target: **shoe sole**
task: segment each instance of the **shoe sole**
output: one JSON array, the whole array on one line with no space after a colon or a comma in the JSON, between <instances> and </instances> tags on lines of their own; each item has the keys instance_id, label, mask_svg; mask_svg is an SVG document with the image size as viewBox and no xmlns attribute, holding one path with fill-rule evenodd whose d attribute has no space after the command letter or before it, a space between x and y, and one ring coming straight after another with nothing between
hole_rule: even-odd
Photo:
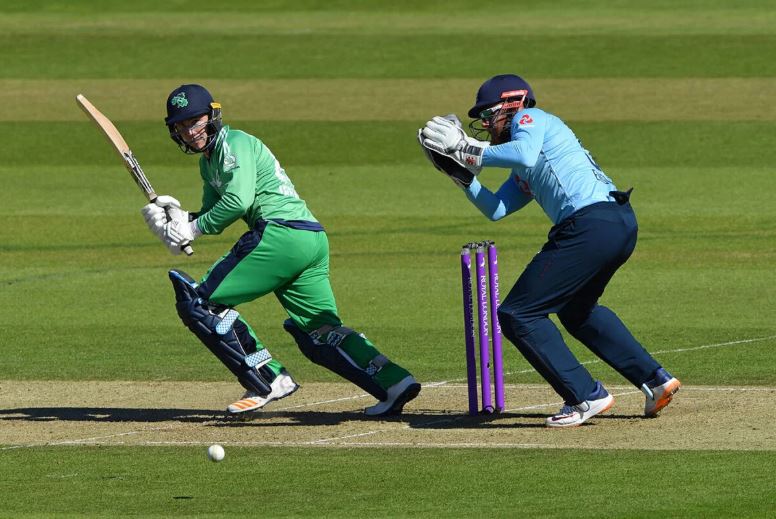
<instances>
[{"instance_id":1,"label":"shoe sole","mask_svg":"<svg viewBox=\"0 0 776 519\"><path fill-rule=\"evenodd\" d=\"M675 379L666 389L661 398L656 401L654 409L649 412L645 412L645 416L649 418L653 418L657 416L659 412L671 402L673 397L679 390L681 386L681 382Z\"/></svg>"},{"instance_id":2,"label":"shoe sole","mask_svg":"<svg viewBox=\"0 0 776 519\"><path fill-rule=\"evenodd\" d=\"M280 397L274 398L264 403L263 405L254 407L248 407L244 409L233 411L227 408L227 412L231 415L236 415L258 410L263 408L270 403L280 400L287 397L291 395L299 389L300 385L296 384L292 390ZM242 400L234 403L228 407L234 406L239 404Z\"/></svg>"},{"instance_id":3,"label":"shoe sole","mask_svg":"<svg viewBox=\"0 0 776 519\"><path fill-rule=\"evenodd\" d=\"M549 428L559 428L578 427L588 420L611 409L615 402L613 396L605 407L593 414L577 422L567 424L553 423L548 421L544 424Z\"/></svg>"},{"instance_id":4,"label":"shoe sole","mask_svg":"<svg viewBox=\"0 0 776 519\"><path fill-rule=\"evenodd\" d=\"M393 405L389 410L377 415L371 415L376 417L397 416L401 414L405 405L418 396L421 390L421 383L413 383L401 394L397 398Z\"/></svg>"},{"instance_id":5,"label":"shoe sole","mask_svg":"<svg viewBox=\"0 0 776 519\"><path fill-rule=\"evenodd\" d=\"M252 411L263 407L266 403L262 405L255 404L249 399L243 399L233 403L227 407L227 412L232 415L239 414ZM237 409L232 410L233 407Z\"/></svg>"}]
</instances>

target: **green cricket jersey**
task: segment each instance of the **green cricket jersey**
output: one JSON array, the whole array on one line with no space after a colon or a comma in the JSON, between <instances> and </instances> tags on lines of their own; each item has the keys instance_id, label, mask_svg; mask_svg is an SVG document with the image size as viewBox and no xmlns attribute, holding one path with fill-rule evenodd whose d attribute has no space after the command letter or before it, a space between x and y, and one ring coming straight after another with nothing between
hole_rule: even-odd
<instances>
[{"instance_id":1,"label":"green cricket jersey","mask_svg":"<svg viewBox=\"0 0 776 519\"><path fill-rule=\"evenodd\" d=\"M271 151L259 139L240 130L233 130L228 126L224 126L219 133L212 151L209 157L200 156L200 173L204 182L202 204L197 221L198 228L205 234L219 234L240 217L252 228L258 220L280 219L284 220L318 222L297 193L293 184Z\"/></svg>"},{"instance_id":2,"label":"green cricket jersey","mask_svg":"<svg viewBox=\"0 0 776 519\"><path fill-rule=\"evenodd\" d=\"M204 186L201 212L196 223L204 234L218 234L241 217L251 229L242 235L234 247L217 261L201 280L197 289L199 295L212 304L234 307L273 292L294 324L305 334L319 332L321 343L337 346L320 350L335 357L323 365L363 387L379 400L387 399L388 389L411 375L407 370L385 358L363 334L343 331L329 277L329 245L326 233L297 194L292 183L270 150L258 139L246 133L224 126L218 134L210 157L200 157L200 171ZM243 337L245 352L250 353L266 348L259 337L242 317L237 317L247 330ZM274 357L265 367L272 372L266 380L273 380L285 367ZM331 367L340 364L352 366L343 371Z\"/></svg>"}]
</instances>

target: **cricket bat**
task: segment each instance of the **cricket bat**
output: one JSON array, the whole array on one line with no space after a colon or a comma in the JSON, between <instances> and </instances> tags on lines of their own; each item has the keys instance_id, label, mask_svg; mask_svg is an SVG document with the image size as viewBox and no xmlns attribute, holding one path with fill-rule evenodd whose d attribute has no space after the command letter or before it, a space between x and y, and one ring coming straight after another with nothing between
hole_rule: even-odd
<instances>
[{"instance_id":1,"label":"cricket bat","mask_svg":"<svg viewBox=\"0 0 776 519\"><path fill-rule=\"evenodd\" d=\"M135 182L146 197L148 201L152 203L156 200L157 196L154 190L132 152L121 134L112 122L81 94L80 94L76 96L76 102L87 115L97 126L103 133L116 151ZM189 256L193 254L193 250L188 242L181 245L181 250Z\"/></svg>"}]
</instances>

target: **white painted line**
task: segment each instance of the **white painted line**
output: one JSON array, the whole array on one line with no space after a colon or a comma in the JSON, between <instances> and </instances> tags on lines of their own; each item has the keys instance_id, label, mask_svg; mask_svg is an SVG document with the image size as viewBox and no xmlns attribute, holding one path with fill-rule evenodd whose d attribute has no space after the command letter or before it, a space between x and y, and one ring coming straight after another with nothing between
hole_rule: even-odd
<instances>
[{"instance_id":1,"label":"white painted line","mask_svg":"<svg viewBox=\"0 0 776 519\"><path fill-rule=\"evenodd\" d=\"M729 392L733 391L748 392L776 392L776 388L770 387L724 387L702 386L692 386L682 385L681 390L683 391L714 391Z\"/></svg>"},{"instance_id":2,"label":"white painted line","mask_svg":"<svg viewBox=\"0 0 776 519\"><path fill-rule=\"evenodd\" d=\"M46 443L46 445L64 445L84 443L91 443L100 440L124 436L127 436L162 430L167 430L176 428L178 424L163 426L164 427L155 427L139 430L129 431L102 436L72 440L64 440Z\"/></svg>"},{"instance_id":3,"label":"white painted line","mask_svg":"<svg viewBox=\"0 0 776 519\"><path fill-rule=\"evenodd\" d=\"M554 444L532 443L501 443L467 442L450 443L438 442L345 442L336 444L332 443L311 443L307 441L223 441L219 443L226 448L233 447L305 447L328 448L357 447L407 447L430 448L568 448ZM146 441L130 444L134 446L147 447L170 446L209 446L211 441ZM99 443L94 445L113 446L125 445L124 443L110 444ZM573 446L575 449L584 447Z\"/></svg>"},{"instance_id":4,"label":"white painted line","mask_svg":"<svg viewBox=\"0 0 776 519\"><path fill-rule=\"evenodd\" d=\"M0 451L24 448L71 445L86 444L95 444L97 445L104 444L98 440L141 434L147 432L173 429L178 427L178 423L169 425L138 430L128 431L102 436L98 436L87 438L66 440L33 442L26 444L22 444L3 447L0 447Z\"/></svg>"},{"instance_id":5,"label":"white painted line","mask_svg":"<svg viewBox=\"0 0 776 519\"><path fill-rule=\"evenodd\" d=\"M736 340L720 343L709 344L693 347L683 348L668 350L664 350L649 352L652 355L675 353L681 353L705 349L753 343L776 339L776 335L762 337ZM445 381L440 381L425 383L422 384L423 387L432 387L445 385L458 382L464 382L466 378L458 378ZM505 372L503 376L531 373L535 372L534 368L524 369L524 370ZM583 365L587 365L601 363L601 359L594 359L580 363Z\"/></svg>"},{"instance_id":6,"label":"white painted line","mask_svg":"<svg viewBox=\"0 0 776 519\"><path fill-rule=\"evenodd\" d=\"M375 430L363 433L359 433L355 434L338 437L326 438L315 440L308 442L311 444L318 444L330 442L351 438L362 437L371 435L393 429L383 429L381 430Z\"/></svg>"},{"instance_id":7,"label":"white painted line","mask_svg":"<svg viewBox=\"0 0 776 519\"><path fill-rule=\"evenodd\" d=\"M653 354L676 353L699 350L704 349L721 347L742 344L746 344L776 339L776 335L772 335L764 337L738 340L721 343L710 344L687 348L683 348L671 350L666 350L653 352Z\"/></svg>"}]
</instances>

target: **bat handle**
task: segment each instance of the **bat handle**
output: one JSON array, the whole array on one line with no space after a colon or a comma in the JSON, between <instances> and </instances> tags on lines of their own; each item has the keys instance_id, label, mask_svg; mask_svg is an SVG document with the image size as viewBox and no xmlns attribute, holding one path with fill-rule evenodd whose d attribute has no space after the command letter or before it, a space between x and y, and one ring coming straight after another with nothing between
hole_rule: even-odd
<instances>
[{"instance_id":1,"label":"bat handle","mask_svg":"<svg viewBox=\"0 0 776 519\"><path fill-rule=\"evenodd\" d=\"M193 249L189 243L187 242L181 246L181 250L188 256L192 256L194 252Z\"/></svg>"}]
</instances>

